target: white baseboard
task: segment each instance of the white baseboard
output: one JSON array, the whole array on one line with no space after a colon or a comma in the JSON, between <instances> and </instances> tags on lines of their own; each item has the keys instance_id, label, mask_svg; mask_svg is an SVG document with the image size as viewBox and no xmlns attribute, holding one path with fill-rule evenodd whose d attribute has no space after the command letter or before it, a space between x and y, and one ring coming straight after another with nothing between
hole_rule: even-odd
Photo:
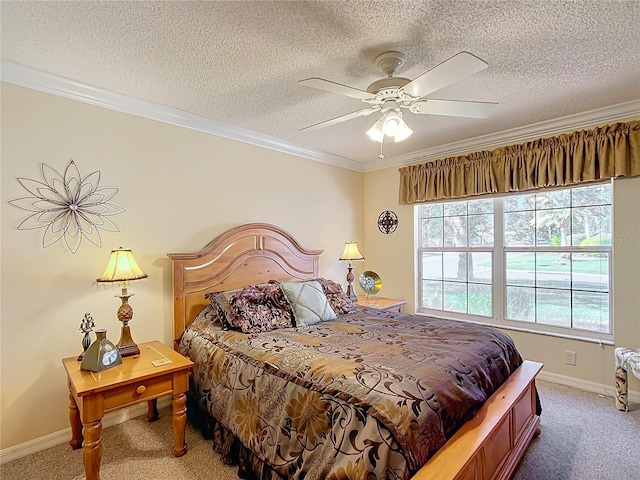
<instances>
[{"instance_id":1,"label":"white baseboard","mask_svg":"<svg viewBox=\"0 0 640 480\"><path fill-rule=\"evenodd\" d=\"M576 388L598 394L612 397L612 403L615 396L615 385L603 384L589 381L545 371L543 369L537 376L538 379ZM640 403L640 392L629 390L628 395L629 402Z\"/></svg>"},{"instance_id":2,"label":"white baseboard","mask_svg":"<svg viewBox=\"0 0 640 480\"><path fill-rule=\"evenodd\" d=\"M15 446L0 450L0 465L44 450L70 441L71 437L71 430L70 427ZM136 405L109 413L104 416L102 423L104 428L119 424L128 420L147 413L147 403L141 403ZM171 405L171 397L158 398L158 408L163 408Z\"/></svg>"}]
</instances>

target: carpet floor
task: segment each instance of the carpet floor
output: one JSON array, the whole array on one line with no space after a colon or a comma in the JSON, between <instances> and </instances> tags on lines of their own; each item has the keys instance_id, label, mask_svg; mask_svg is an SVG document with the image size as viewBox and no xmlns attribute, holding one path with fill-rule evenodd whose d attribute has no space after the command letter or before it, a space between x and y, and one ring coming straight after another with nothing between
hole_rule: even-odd
<instances>
[{"instance_id":1,"label":"carpet floor","mask_svg":"<svg viewBox=\"0 0 640 480\"><path fill-rule=\"evenodd\" d=\"M543 409L541 417L542 435L533 441L512 480L640 480L640 405L632 404L629 412L620 412L614 407L614 398L538 380L537 384ZM211 443L191 426L187 426L188 453L180 458L173 457L170 409L166 408L160 410L161 420L148 424L144 415L103 430L103 456L100 474L102 480L167 480L186 479L237 480L237 469L221 463L217 455L212 452ZM6 463L0 467L0 477L4 480L83 480L82 449L72 450L67 443Z\"/></svg>"}]
</instances>

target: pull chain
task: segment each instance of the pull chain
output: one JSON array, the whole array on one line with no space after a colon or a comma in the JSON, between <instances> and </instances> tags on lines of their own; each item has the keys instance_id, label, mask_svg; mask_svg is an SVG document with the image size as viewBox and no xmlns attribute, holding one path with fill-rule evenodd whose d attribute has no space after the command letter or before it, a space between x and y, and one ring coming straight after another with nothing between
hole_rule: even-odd
<instances>
[{"instance_id":1,"label":"pull chain","mask_svg":"<svg viewBox=\"0 0 640 480\"><path fill-rule=\"evenodd\" d=\"M385 157L383 153L383 142L380 142L380 155L379 153L378 157L380 160L384 160Z\"/></svg>"}]
</instances>

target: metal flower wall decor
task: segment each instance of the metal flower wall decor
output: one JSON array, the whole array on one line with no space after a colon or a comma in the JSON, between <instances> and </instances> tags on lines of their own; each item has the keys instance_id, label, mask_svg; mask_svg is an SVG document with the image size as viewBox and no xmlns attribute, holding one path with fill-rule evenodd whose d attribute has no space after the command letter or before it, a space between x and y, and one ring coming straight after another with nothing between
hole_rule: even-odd
<instances>
[{"instance_id":1,"label":"metal flower wall decor","mask_svg":"<svg viewBox=\"0 0 640 480\"><path fill-rule=\"evenodd\" d=\"M62 239L72 253L76 253L83 238L101 248L100 230L111 232L119 232L118 228L108 217L125 212L124 208L109 202L120 190L115 187L100 187L100 171L93 172L82 178L74 161L70 160L62 175L50 166L42 163L41 170L43 181L21 178L16 180L32 195L8 201L14 206L32 213L18 225L17 230L28 230L44 228L43 241L44 249Z\"/></svg>"}]
</instances>

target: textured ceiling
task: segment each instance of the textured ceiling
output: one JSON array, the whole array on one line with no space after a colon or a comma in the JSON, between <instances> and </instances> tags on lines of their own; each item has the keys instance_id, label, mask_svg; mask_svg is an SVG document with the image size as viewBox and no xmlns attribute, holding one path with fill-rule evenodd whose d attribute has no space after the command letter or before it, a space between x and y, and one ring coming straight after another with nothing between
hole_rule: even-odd
<instances>
[{"instance_id":1,"label":"textured ceiling","mask_svg":"<svg viewBox=\"0 0 640 480\"><path fill-rule=\"evenodd\" d=\"M640 98L640 1L450 1L227 1L17 2L1 1L1 50L3 59L126 96L176 108L316 150L362 162L378 162L379 146L364 134L378 116L362 117L316 131L298 131L303 127L363 108L361 101L299 85L298 80L317 76L361 89L385 75L373 64L377 54L396 49L406 55L405 66L396 74L412 79L461 51L468 51L488 62L489 68L432 93L429 98L499 102L499 108L487 119L404 114L415 135L398 144L384 144L386 157L409 156L414 152L626 102Z\"/></svg>"}]
</instances>

